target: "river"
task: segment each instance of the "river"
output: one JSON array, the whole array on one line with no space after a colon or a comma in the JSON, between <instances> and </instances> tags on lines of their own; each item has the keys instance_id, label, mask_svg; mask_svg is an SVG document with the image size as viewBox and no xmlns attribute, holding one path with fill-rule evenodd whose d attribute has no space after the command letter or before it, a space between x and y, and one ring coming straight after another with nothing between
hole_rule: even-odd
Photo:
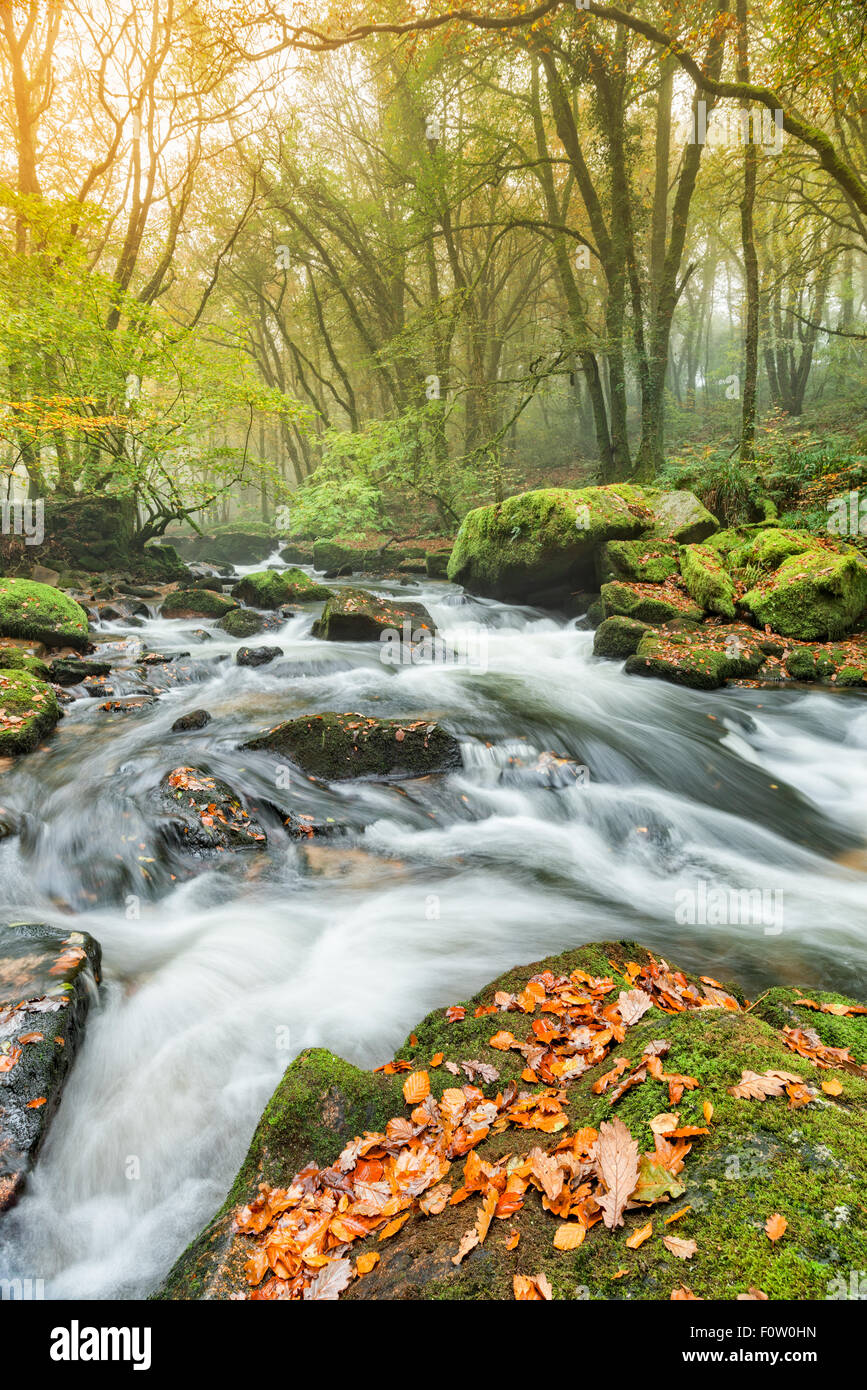
<instances>
[{"instance_id":1,"label":"river","mask_svg":"<svg viewBox=\"0 0 867 1390\"><path fill-rule=\"evenodd\" d=\"M314 607L244 645L279 644L284 657L256 670L234 664L235 642L201 619L102 625L120 667L130 667L142 649L191 653L175 662L180 679L167 687L161 667L145 676L164 692L138 714L106 713L97 698L76 699L47 745L4 774L2 800L21 830L0 843L2 917L90 931L103 945L104 980L99 1001L26 1196L0 1227L0 1275L44 1280L46 1298L138 1297L151 1291L224 1198L268 1096L291 1058L305 1046L322 1045L365 1067L386 1060L428 1010L464 998L511 965L595 939L632 937L688 968L742 983L752 996L776 981L864 996L867 973L867 703L857 693L737 688L705 694L623 675L622 665L593 658L591 630L536 610L468 598L446 583L366 583L376 593L421 599L467 664L386 665L377 644L322 643L311 636ZM463 770L417 783L339 783L327 789L279 769L268 755L238 751L244 739L286 718L327 709L401 718L435 716L463 740ZM167 858L159 847L153 791L163 774L179 765L203 766L249 798L265 798L339 828L333 839L299 842L271 832L268 848L201 862ZM759 921L703 921L702 903L713 890L760 892L767 911ZM587 772L546 781L531 770L538 752L575 759ZM214 718L200 733L171 733L178 715L203 706ZM124 689L142 686L131 668Z\"/></svg>"}]
</instances>

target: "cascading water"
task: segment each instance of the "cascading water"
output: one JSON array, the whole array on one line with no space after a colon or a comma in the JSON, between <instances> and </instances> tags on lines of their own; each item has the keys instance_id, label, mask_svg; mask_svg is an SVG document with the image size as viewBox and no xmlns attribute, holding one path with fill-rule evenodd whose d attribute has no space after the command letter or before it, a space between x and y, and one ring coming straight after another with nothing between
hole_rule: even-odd
<instances>
[{"instance_id":1,"label":"cascading water","mask_svg":"<svg viewBox=\"0 0 867 1390\"><path fill-rule=\"evenodd\" d=\"M867 706L857 695L735 689L706 694L624 676L621 666L593 658L591 632L537 611L466 599L445 583L412 587L466 663L385 665L378 645L316 642L309 610L255 641L282 646L284 657L254 671L233 663L238 644L212 627L210 642L194 635L204 622L150 619L113 652L131 666L142 649L191 654L149 675L161 698L133 715L105 712L96 698L75 701L47 747L20 761L4 778L4 812L19 830L0 844L0 893L5 921L40 921L91 932L103 946L103 992L26 1195L0 1226L0 1276L43 1279L47 1297L120 1297L147 1294L223 1200L268 1095L293 1055L320 1044L363 1066L383 1062L427 1010L465 997L508 966L596 938L631 937L717 978L736 978L754 993L775 981L863 993L867 952L864 832L867 808ZM464 741L463 771L414 783L343 782L326 789L294 774L276 791L274 759L238 749L254 733L295 715L328 709L402 718L435 715ZM153 790L167 770L182 764L204 767L247 797L265 799L341 828L335 838L298 843L270 828L268 848L181 867L160 855ZM700 905L713 892L762 895L763 915L719 925ZM546 752L576 761L587 773L545 776L532 766ZM173 734L174 719L201 706L214 717L202 732ZM386 596L409 590L375 583Z\"/></svg>"}]
</instances>

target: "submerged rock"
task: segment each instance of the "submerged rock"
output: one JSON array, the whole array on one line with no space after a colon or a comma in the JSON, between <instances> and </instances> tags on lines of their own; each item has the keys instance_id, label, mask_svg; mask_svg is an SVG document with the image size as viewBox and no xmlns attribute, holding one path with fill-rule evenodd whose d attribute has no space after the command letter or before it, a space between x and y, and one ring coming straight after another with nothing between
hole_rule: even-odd
<instances>
[{"instance_id":1,"label":"submerged rock","mask_svg":"<svg viewBox=\"0 0 867 1390\"><path fill-rule=\"evenodd\" d=\"M89 638L87 614L77 602L64 593L48 585L20 579L0 578L0 637L19 637L41 642L50 647L69 646L82 650L88 646Z\"/></svg>"},{"instance_id":2,"label":"submerged rock","mask_svg":"<svg viewBox=\"0 0 867 1390\"><path fill-rule=\"evenodd\" d=\"M264 646L256 648L242 647L238 649L235 659L237 666L257 667L268 664L277 657L283 655L283 649L277 646Z\"/></svg>"},{"instance_id":3,"label":"submerged rock","mask_svg":"<svg viewBox=\"0 0 867 1390\"><path fill-rule=\"evenodd\" d=\"M437 628L426 608L421 603L411 602L396 603L382 599L362 589L344 588L333 595L326 604L321 616L313 626L313 635L324 640L341 641L378 641L388 634L403 634L409 624L410 641L415 630L435 636Z\"/></svg>"},{"instance_id":4,"label":"submerged rock","mask_svg":"<svg viewBox=\"0 0 867 1390\"><path fill-rule=\"evenodd\" d=\"M67 933L43 924L18 923L0 926L0 1214L18 1200L61 1099L64 1084L82 1038L89 1008L95 996L100 970L100 946L91 936L78 932Z\"/></svg>"},{"instance_id":5,"label":"submerged rock","mask_svg":"<svg viewBox=\"0 0 867 1390\"><path fill-rule=\"evenodd\" d=\"M285 604L318 601L331 597L331 590L317 583L297 567L285 571L271 570L260 571L246 575L232 590L233 597L257 608L276 609Z\"/></svg>"},{"instance_id":6,"label":"submerged rock","mask_svg":"<svg viewBox=\"0 0 867 1390\"><path fill-rule=\"evenodd\" d=\"M462 763L459 742L438 723L425 720L402 721L377 719L357 713L334 713L328 712L288 721L244 744L243 749L267 751L288 759L308 774L328 781L381 776L418 777L459 767Z\"/></svg>"},{"instance_id":7,"label":"submerged rock","mask_svg":"<svg viewBox=\"0 0 867 1390\"><path fill-rule=\"evenodd\" d=\"M196 731L205 727L213 720L209 712L203 709L198 709L179 717L172 725L171 732L181 732Z\"/></svg>"},{"instance_id":8,"label":"submerged rock","mask_svg":"<svg viewBox=\"0 0 867 1390\"><path fill-rule=\"evenodd\" d=\"M231 849L263 848L267 842L264 830L243 806L237 794L223 782L196 768L180 766L164 776L157 791L157 799L169 820L169 838L176 846L198 853Z\"/></svg>"},{"instance_id":9,"label":"submerged rock","mask_svg":"<svg viewBox=\"0 0 867 1390\"><path fill-rule=\"evenodd\" d=\"M306 1049L291 1063L266 1107L248 1153L220 1211L177 1261L158 1296L164 1298L511 1300L536 1280L550 1298L573 1300L767 1297L788 1300L848 1297L849 1273L863 1262L863 1235L856 1215L867 1198L867 1028L862 1007L826 992L771 989L748 1012L740 990L673 970L631 940L588 945L509 972L457 1007L439 1007L418 1024L386 1068L366 1073L323 1049ZM764 1227L771 1215L784 1219L784 1238L771 1242ZM308 1239L317 1218L323 1235Z\"/></svg>"}]
</instances>

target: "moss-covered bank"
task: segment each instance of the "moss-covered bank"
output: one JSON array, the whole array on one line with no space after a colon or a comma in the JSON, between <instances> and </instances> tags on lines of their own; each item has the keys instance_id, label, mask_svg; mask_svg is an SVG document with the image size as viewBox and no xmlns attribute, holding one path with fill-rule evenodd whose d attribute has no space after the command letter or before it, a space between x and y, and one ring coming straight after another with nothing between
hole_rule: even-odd
<instances>
[{"instance_id":1,"label":"moss-covered bank","mask_svg":"<svg viewBox=\"0 0 867 1390\"><path fill-rule=\"evenodd\" d=\"M699 1298L734 1299L756 1289L771 1299L846 1298L853 1271L863 1270L867 1237L867 1020L838 995L778 987L749 1006L736 988L663 971L661 991L649 988L654 1003L623 1029L623 1009L638 996L635 984L660 969L637 943L622 940L583 947L506 973L450 1015L441 1007L421 1022L396 1054L399 1065L389 1072L365 1073L323 1050L305 1051L290 1065L261 1118L244 1163L219 1213L176 1263L159 1295L166 1298L249 1297L266 1271L252 1273L269 1240L235 1228L234 1217L258 1197L260 1184L283 1189L304 1168L312 1185L354 1137L390 1129L396 1153L424 1114L403 1098L407 1072L425 1070L433 1099L444 1106L466 1101L465 1085L478 1087L478 1126L489 1128L455 1153L448 1176L452 1195L437 1214L426 1215L413 1204L403 1225L331 1247L330 1258L353 1261L346 1299L512 1299L515 1276L546 1275L556 1299L668 1299L683 1285ZM500 1210L506 1173L514 1173L529 1150L590 1152L604 1122L625 1123L640 1152L655 1154L619 1224L609 1225L590 1207L578 1248L563 1251L553 1239L569 1222L531 1185L516 1208ZM503 1039L503 1031L537 1046L558 1027L558 1014L537 1010L528 984L547 972L575 1000L592 994L618 1031L604 1057L571 1081L567 1076L546 1089L521 1078L528 1059ZM530 1132L489 1118L512 1084L543 1101ZM460 1262L455 1259L461 1239L473 1227L490 1175L495 1175L496 1213L484 1240ZM785 1073L776 1095L761 1101L732 1094L745 1073ZM606 1074L615 1068L621 1083L644 1058L645 1076L619 1095ZM681 1009L665 990L676 979L699 1004ZM356 1160L350 1152L342 1167L329 1168L338 1195ZM783 1237L772 1242L764 1228L772 1215L786 1221ZM379 1255L371 1272L355 1278L358 1256ZM263 1285L267 1296L286 1296L291 1280ZM573 1194L583 1202L581 1159L573 1167ZM688 1244L687 1259L664 1242L673 1235ZM655 1072L645 1062L655 1054L664 1059ZM688 1134L671 1139L672 1125Z\"/></svg>"}]
</instances>

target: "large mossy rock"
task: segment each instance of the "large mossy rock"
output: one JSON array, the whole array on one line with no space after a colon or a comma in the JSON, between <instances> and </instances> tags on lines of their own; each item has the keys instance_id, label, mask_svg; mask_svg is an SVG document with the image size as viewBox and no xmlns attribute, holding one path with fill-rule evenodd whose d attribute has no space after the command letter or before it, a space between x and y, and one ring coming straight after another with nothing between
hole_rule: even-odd
<instances>
[{"instance_id":1,"label":"large mossy rock","mask_svg":"<svg viewBox=\"0 0 867 1390\"><path fill-rule=\"evenodd\" d=\"M635 540L646 535L684 543L704 538L718 528L716 520L691 493L667 493L655 488L640 488L625 483L579 489L544 489L508 498L503 503L470 511L460 527L448 568L448 578L475 593L506 600L558 604L571 593L595 588L600 564L599 548L607 542Z\"/></svg>"},{"instance_id":2,"label":"large mossy rock","mask_svg":"<svg viewBox=\"0 0 867 1390\"><path fill-rule=\"evenodd\" d=\"M640 490L625 484L611 487L591 487L579 490L543 489L510 497L501 504L474 509L462 521L448 565L448 578L474 593L510 601L545 601L595 587L596 552L605 541L635 538L653 529L654 516Z\"/></svg>"},{"instance_id":3,"label":"large mossy rock","mask_svg":"<svg viewBox=\"0 0 867 1390\"><path fill-rule=\"evenodd\" d=\"M321 1048L303 1051L284 1073L254 1134L249 1152L220 1211L175 1263L158 1296L167 1299L308 1297L321 1264L304 1265L280 1235L302 1199L324 1223L344 1298L368 1300L513 1300L516 1278L545 1276L555 1300L667 1300L684 1287L697 1299L810 1300L848 1297L851 1272L864 1266L862 1213L867 1197L867 1020L844 997L826 992L772 988L748 1011L740 991L670 969L633 941L600 942L509 971L450 1014L441 1006L415 1027L388 1071L364 1072ZM595 1154L613 1139L611 1125L626 1169L630 1145L640 1176L625 1211L606 1214L592 1192L609 1201ZM383 1195L408 1194L370 1224L353 1227L353 1210L370 1217L384 1163L404 1162L403 1182ZM746 1073L774 1075L768 1100L747 1099L735 1093ZM412 1170L413 1152L435 1134L442 1162ZM432 1099L420 1102L403 1091L411 1072L425 1072ZM484 1207L489 1225L482 1241L457 1252ZM573 1055L593 1048L593 1031L608 1036L589 1065ZM784 1234L772 1243L764 1229L771 1216L785 1219ZM540 1001L568 996L566 1012L540 1012ZM572 1028L574 1042L547 1052L547 1042ZM504 1186L510 1174L530 1173L529 1184ZM568 1250L554 1239L582 1227ZM439 1202L430 1201L435 1183L449 1184ZM360 1278L357 1260L378 1255ZM555 1064L550 1086L537 1078Z\"/></svg>"},{"instance_id":4,"label":"large mossy rock","mask_svg":"<svg viewBox=\"0 0 867 1390\"><path fill-rule=\"evenodd\" d=\"M707 546L692 544L681 549L680 566L683 583L689 595L707 612L734 619L736 615L734 582L717 553Z\"/></svg>"},{"instance_id":5,"label":"large mossy rock","mask_svg":"<svg viewBox=\"0 0 867 1390\"><path fill-rule=\"evenodd\" d=\"M627 674L657 677L690 688L708 690L719 688L729 680L750 678L758 672L766 659L759 634L743 626L701 628L694 632L673 632L651 631L642 638L633 654L627 658L625 669Z\"/></svg>"},{"instance_id":6,"label":"large mossy rock","mask_svg":"<svg viewBox=\"0 0 867 1390\"><path fill-rule=\"evenodd\" d=\"M408 630L411 638L417 630L434 636L438 629L427 610L422 604L414 602L399 603L382 599L364 590L353 588L344 588L334 593L327 602L320 618L313 626L313 635L324 640L339 641L380 641L384 634L395 633L401 636Z\"/></svg>"},{"instance_id":7,"label":"large mossy rock","mask_svg":"<svg viewBox=\"0 0 867 1390\"><path fill-rule=\"evenodd\" d=\"M14 756L32 751L44 735L52 731L62 714L55 693L51 686L27 670L0 669L0 756Z\"/></svg>"},{"instance_id":8,"label":"large mossy rock","mask_svg":"<svg viewBox=\"0 0 867 1390\"><path fill-rule=\"evenodd\" d=\"M22 579L0 578L0 636L21 638L41 642L50 647L70 646L84 650L89 644L87 614L77 602L61 591L49 585Z\"/></svg>"},{"instance_id":9,"label":"large mossy rock","mask_svg":"<svg viewBox=\"0 0 867 1390\"><path fill-rule=\"evenodd\" d=\"M329 598L332 590L318 584L297 567L283 571L269 570L253 572L245 576L232 590L233 597L253 607L261 609L277 609L285 604L318 601Z\"/></svg>"},{"instance_id":10,"label":"large mossy rock","mask_svg":"<svg viewBox=\"0 0 867 1390\"><path fill-rule=\"evenodd\" d=\"M854 627L867 605L867 564L857 552L839 552L827 547L817 548L793 555L784 561L775 571L743 595L742 606L759 623L782 635L805 641L840 638Z\"/></svg>"},{"instance_id":11,"label":"large mossy rock","mask_svg":"<svg viewBox=\"0 0 867 1390\"><path fill-rule=\"evenodd\" d=\"M647 623L628 617L617 615L604 619L595 632L593 650L595 656L616 659L623 659L635 653L641 641L652 630Z\"/></svg>"},{"instance_id":12,"label":"large mossy rock","mask_svg":"<svg viewBox=\"0 0 867 1390\"><path fill-rule=\"evenodd\" d=\"M162 606L162 616L168 618L192 618L190 617L221 619L238 606L236 600L208 589L176 589L167 595Z\"/></svg>"},{"instance_id":13,"label":"large mossy rock","mask_svg":"<svg viewBox=\"0 0 867 1390\"><path fill-rule=\"evenodd\" d=\"M699 623L704 617L703 610L680 589L674 585L658 585L613 581L602 586L600 594L604 617L622 616L653 624L666 622L678 619Z\"/></svg>"},{"instance_id":14,"label":"large mossy rock","mask_svg":"<svg viewBox=\"0 0 867 1390\"><path fill-rule=\"evenodd\" d=\"M12 1206L20 1196L60 1101L64 1084L82 1038L89 1008L95 997L100 967L100 946L90 935L77 932L69 933L41 924L0 925L0 1213Z\"/></svg>"},{"instance_id":15,"label":"large mossy rock","mask_svg":"<svg viewBox=\"0 0 867 1390\"><path fill-rule=\"evenodd\" d=\"M426 719L401 721L378 719L356 713L333 713L329 712L290 720L244 744L245 749L266 751L288 759L308 774L330 782L356 777L418 777L459 767L462 763L459 742L437 723Z\"/></svg>"}]
</instances>

